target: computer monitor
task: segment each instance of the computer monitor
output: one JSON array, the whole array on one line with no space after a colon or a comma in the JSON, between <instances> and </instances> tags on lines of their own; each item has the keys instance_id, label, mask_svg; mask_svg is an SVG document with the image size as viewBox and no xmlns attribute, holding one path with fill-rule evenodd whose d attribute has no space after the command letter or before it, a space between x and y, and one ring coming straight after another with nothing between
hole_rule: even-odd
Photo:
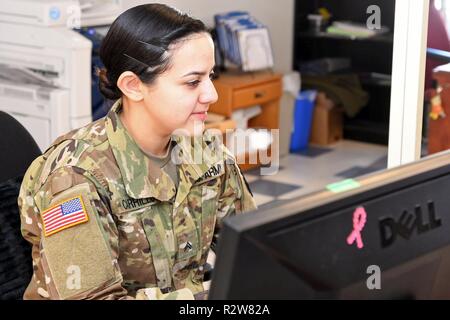
<instances>
[{"instance_id":1,"label":"computer monitor","mask_svg":"<svg viewBox=\"0 0 450 320\"><path fill-rule=\"evenodd\" d=\"M354 189L340 193L340 188L332 188L279 205L226 219L221 233L209 296L210 299L430 299L450 298L450 152L445 152L411 164L365 176L353 181L348 181L343 185Z\"/></svg>"}]
</instances>

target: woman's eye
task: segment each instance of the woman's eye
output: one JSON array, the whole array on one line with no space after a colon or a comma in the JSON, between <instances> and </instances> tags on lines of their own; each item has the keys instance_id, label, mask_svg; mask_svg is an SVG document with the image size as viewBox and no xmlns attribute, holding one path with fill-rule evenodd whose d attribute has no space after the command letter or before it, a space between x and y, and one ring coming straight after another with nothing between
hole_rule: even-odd
<instances>
[{"instance_id":1,"label":"woman's eye","mask_svg":"<svg viewBox=\"0 0 450 320\"><path fill-rule=\"evenodd\" d=\"M187 84L192 87L194 87L199 86L197 85L201 82L199 80L195 80L195 81L188 82Z\"/></svg>"},{"instance_id":2,"label":"woman's eye","mask_svg":"<svg viewBox=\"0 0 450 320\"><path fill-rule=\"evenodd\" d=\"M197 87L201 82L202 81L198 79L196 80L192 80L194 81L187 82L187 85L191 87ZM212 73L210 74L209 75L209 79L212 80L214 79L215 75L216 74Z\"/></svg>"}]
</instances>

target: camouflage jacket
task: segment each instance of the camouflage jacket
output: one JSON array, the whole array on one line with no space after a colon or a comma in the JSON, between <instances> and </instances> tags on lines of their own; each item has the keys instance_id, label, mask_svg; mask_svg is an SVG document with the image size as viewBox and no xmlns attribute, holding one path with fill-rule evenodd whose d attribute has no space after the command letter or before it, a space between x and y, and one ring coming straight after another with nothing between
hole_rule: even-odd
<instances>
[{"instance_id":1,"label":"camouflage jacket","mask_svg":"<svg viewBox=\"0 0 450 320\"><path fill-rule=\"evenodd\" d=\"M203 269L213 239L217 234L224 217L256 208L252 195L232 155L221 143L218 148L204 156L200 164L193 164L186 161L177 165L179 185L175 186L169 175L153 163L140 149L127 132L119 119L122 101L118 100L106 117L61 137L40 157L33 162L24 177L18 202L21 212L21 224L23 237L32 244L32 252L34 275L24 295L24 299L132 299L187 298L202 291ZM211 151L215 136L204 135L201 144L192 143L190 138L174 137L175 149L180 159L188 159L196 148ZM73 206L81 208L71 220L63 215L73 211Z\"/></svg>"}]
</instances>

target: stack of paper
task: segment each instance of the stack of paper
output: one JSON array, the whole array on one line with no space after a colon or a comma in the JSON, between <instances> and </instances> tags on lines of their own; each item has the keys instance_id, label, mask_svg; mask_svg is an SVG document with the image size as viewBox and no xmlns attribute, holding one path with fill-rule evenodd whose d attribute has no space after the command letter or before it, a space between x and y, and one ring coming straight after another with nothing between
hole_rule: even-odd
<instances>
[{"instance_id":1,"label":"stack of paper","mask_svg":"<svg viewBox=\"0 0 450 320\"><path fill-rule=\"evenodd\" d=\"M389 29L385 27L378 29L369 29L366 25L353 22L343 21L335 21L331 26L327 28L327 33L351 37L352 38L368 38L377 35L385 33L389 31Z\"/></svg>"}]
</instances>

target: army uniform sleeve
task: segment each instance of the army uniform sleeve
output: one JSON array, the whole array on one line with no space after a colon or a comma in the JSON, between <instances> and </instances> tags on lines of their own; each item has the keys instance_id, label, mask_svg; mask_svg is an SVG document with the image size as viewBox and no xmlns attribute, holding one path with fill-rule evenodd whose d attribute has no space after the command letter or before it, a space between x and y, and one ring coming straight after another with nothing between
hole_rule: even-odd
<instances>
[{"instance_id":1,"label":"army uniform sleeve","mask_svg":"<svg viewBox=\"0 0 450 320\"><path fill-rule=\"evenodd\" d=\"M130 296L122 284L123 279L118 262L118 231L109 208L106 191L99 186L96 181L83 170L75 167L64 167L53 172L37 192L29 191L30 177L26 177L22 185L19 201L21 212L22 235L32 244L33 277L24 295L24 299L86 299L125 300L140 299L146 300L155 299L193 299L192 293L187 289L163 295L158 288L140 289L135 297ZM71 215L64 219L64 214Z\"/></svg>"},{"instance_id":2,"label":"army uniform sleeve","mask_svg":"<svg viewBox=\"0 0 450 320\"><path fill-rule=\"evenodd\" d=\"M228 155L225 162L225 172L222 187L222 192L220 197L218 206L217 217L212 246L214 251L222 224L223 219L229 216L255 210L257 209L256 203L254 199L249 186L238 165L234 156L230 155L228 150Z\"/></svg>"},{"instance_id":3,"label":"army uniform sleeve","mask_svg":"<svg viewBox=\"0 0 450 320\"><path fill-rule=\"evenodd\" d=\"M249 211L255 210L257 207L249 186L239 167L236 163L234 159L231 159L225 166L224 185L223 183L222 193L219 200L219 218L223 218L230 215L242 213Z\"/></svg>"}]
</instances>

